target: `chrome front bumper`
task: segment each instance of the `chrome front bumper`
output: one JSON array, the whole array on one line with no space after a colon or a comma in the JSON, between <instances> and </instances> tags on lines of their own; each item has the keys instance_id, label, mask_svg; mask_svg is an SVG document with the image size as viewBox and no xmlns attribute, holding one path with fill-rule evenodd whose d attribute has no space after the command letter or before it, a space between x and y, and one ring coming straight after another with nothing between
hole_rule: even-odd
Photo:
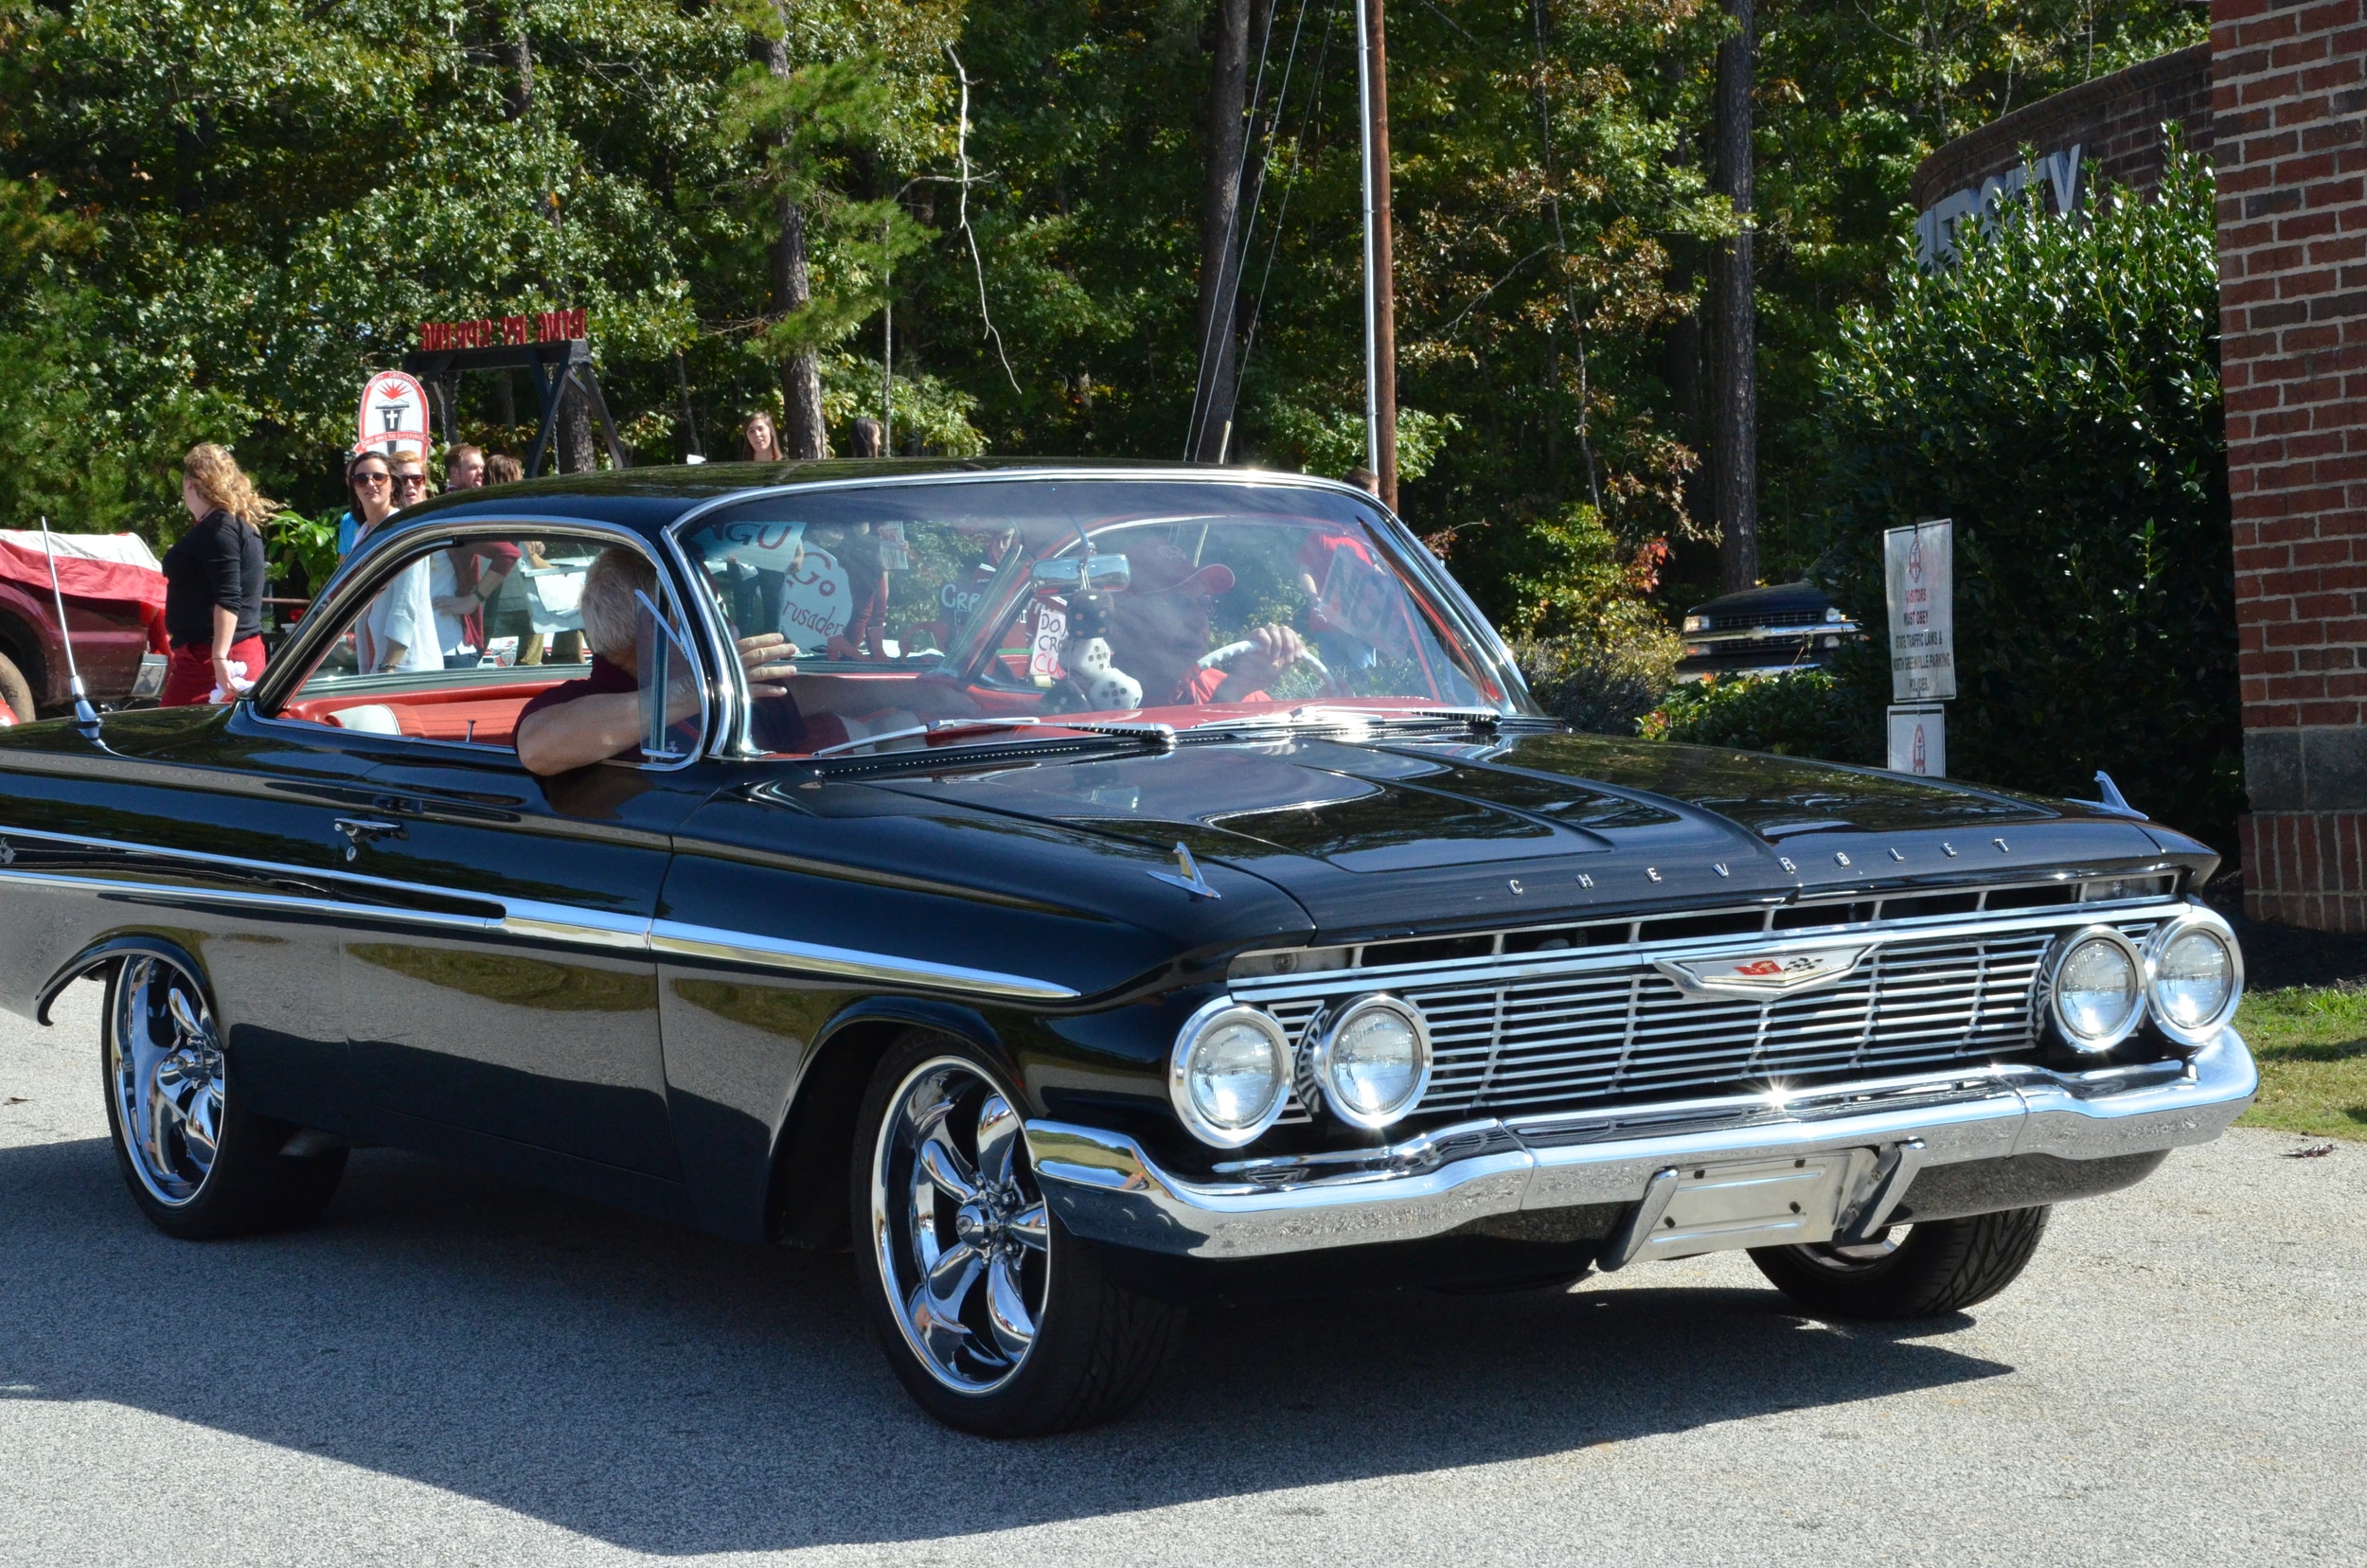
<instances>
[{"instance_id":1,"label":"chrome front bumper","mask_svg":"<svg viewBox=\"0 0 2367 1568\"><path fill-rule=\"evenodd\" d=\"M1820 1087L1792 1096L1774 1092L1664 1105L1465 1122L1381 1149L1223 1163L1215 1181L1185 1181L1159 1167L1132 1138L1072 1124L1038 1119L1025 1124L1034 1168L1045 1198L1076 1235L1163 1254L1231 1259L1433 1237L1490 1216L1605 1204L1644 1206L1669 1167L1853 1154L1842 1217L1866 1227L1911 1190L1913 1168L2035 1154L2087 1161L2210 1142L2251 1102L2258 1076L2242 1039L2232 1028L2186 1061L2067 1074L2019 1064Z\"/></svg>"}]
</instances>

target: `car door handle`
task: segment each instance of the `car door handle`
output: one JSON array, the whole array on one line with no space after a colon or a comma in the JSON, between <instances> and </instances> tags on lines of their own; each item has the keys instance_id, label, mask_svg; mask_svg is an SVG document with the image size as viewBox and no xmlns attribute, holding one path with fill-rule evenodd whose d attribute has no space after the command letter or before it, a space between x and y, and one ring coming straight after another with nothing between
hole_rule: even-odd
<instances>
[{"instance_id":1,"label":"car door handle","mask_svg":"<svg viewBox=\"0 0 2367 1568\"><path fill-rule=\"evenodd\" d=\"M382 820L340 817L334 820L334 829L347 839L345 859L350 863L356 858L363 843L389 836L400 839L408 838L404 825Z\"/></svg>"}]
</instances>

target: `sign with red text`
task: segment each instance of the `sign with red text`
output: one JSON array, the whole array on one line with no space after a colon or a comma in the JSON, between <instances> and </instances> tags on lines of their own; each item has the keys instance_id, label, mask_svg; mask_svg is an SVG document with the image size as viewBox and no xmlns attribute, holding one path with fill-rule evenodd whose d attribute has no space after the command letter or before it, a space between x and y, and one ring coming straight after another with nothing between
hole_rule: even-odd
<instances>
[{"instance_id":1,"label":"sign with red text","mask_svg":"<svg viewBox=\"0 0 2367 1568\"><path fill-rule=\"evenodd\" d=\"M404 448L424 454L430 447L430 419L426 391L415 378L399 370L374 374L365 384L358 414L356 451L374 450L392 455Z\"/></svg>"},{"instance_id":2,"label":"sign with red text","mask_svg":"<svg viewBox=\"0 0 2367 1568\"><path fill-rule=\"evenodd\" d=\"M587 336L587 312L580 308L454 321L431 321L419 323L420 348L424 351L445 351L500 346L517 346L581 339Z\"/></svg>"},{"instance_id":3,"label":"sign with red text","mask_svg":"<svg viewBox=\"0 0 2367 1568\"><path fill-rule=\"evenodd\" d=\"M1957 694L1952 625L1952 522L1937 520L1885 531L1885 562L1894 685L1893 703L1910 704L1949 700Z\"/></svg>"}]
</instances>

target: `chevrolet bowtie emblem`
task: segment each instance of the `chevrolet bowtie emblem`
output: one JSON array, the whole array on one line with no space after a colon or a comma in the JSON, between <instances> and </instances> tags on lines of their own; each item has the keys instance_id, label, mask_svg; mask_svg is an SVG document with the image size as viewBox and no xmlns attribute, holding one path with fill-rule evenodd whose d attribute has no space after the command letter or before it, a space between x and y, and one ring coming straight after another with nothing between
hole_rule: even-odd
<instances>
[{"instance_id":1,"label":"chevrolet bowtie emblem","mask_svg":"<svg viewBox=\"0 0 2367 1568\"><path fill-rule=\"evenodd\" d=\"M1762 1000L1784 997L1836 983L1856 970L1871 947L1860 946L1789 953L1738 954L1713 958L1655 960L1655 967L1689 997L1700 1000L1740 998Z\"/></svg>"}]
</instances>

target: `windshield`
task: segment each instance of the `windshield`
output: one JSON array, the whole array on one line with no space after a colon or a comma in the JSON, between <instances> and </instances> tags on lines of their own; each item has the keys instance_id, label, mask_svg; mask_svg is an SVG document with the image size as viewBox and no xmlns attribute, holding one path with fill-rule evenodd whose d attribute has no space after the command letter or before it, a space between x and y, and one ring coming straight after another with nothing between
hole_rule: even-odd
<instances>
[{"instance_id":1,"label":"windshield","mask_svg":"<svg viewBox=\"0 0 2367 1568\"><path fill-rule=\"evenodd\" d=\"M1400 535L1350 495L1308 486L1082 478L904 484L801 491L750 501L697 519L681 540L735 638L778 633L795 668L781 698L760 698L751 710L745 750L795 755L867 743L890 747L1002 739L995 730L1062 722L1161 722L1182 728L1213 721L1280 718L1309 704L1376 711L1449 707L1516 711L1512 683L1409 562Z\"/></svg>"}]
</instances>

